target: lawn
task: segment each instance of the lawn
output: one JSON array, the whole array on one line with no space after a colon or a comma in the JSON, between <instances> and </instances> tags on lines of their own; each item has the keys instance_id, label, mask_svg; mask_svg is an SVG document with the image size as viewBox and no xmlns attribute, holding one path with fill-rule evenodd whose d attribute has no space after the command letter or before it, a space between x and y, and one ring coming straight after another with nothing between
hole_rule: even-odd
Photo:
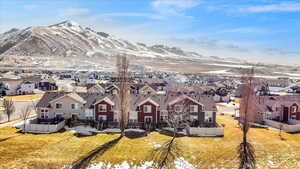
<instances>
[{"instance_id":1,"label":"lawn","mask_svg":"<svg viewBox=\"0 0 300 169\"><path fill-rule=\"evenodd\" d=\"M9 99L16 100L20 101L18 100L24 101L25 99L25 101L29 100L33 100L42 98L43 94L29 94L27 95L10 96L5 96L4 99Z\"/></svg>"},{"instance_id":2,"label":"lawn","mask_svg":"<svg viewBox=\"0 0 300 169\"><path fill-rule=\"evenodd\" d=\"M32 135L34 134L20 134L17 129L9 127L0 128L0 168L51 168L59 168L72 163L98 146L118 137L119 135L100 134L93 136L77 138L69 131L52 134ZM198 168L236 168L238 163L236 148L240 141L241 137L241 133L232 117L226 116L218 116L219 123L225 125L225 137L204 138L188 137L181 137L176 139L178 144L181 145L183 152L181 157ZM255 148L257 157L257 163L259 168L278 168L295 169L300 167L300 134L291 134L283 133L283 140L278 136L279 132L275 130L252 128L249 134L250 141ZM114 146L102 155L94 159L91 163L98 163L102 162L114 165L120 164L125 162L131 165L138 165L151 160L153 149L161 145L171 137L154 132L147 136L135 139L123 138ZM1 139L12 137L6 140Z\"/></svg>"}]
</instances>

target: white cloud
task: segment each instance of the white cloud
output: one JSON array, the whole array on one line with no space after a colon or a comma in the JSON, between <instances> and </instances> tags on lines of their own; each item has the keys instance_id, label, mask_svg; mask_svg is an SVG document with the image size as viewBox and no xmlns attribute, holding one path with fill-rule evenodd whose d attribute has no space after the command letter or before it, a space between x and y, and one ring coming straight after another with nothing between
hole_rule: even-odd
<instances>
[{"instance_id":1,"label":"white cloud","mask_svg":"<svg viewBox=\"0 0 300 169\"><path fill-rule=\"evenodd\" d=\"M219 10L224 10L229 11L233 13L239 12L240 13L258 13L277 12L300 12L300 3L298 2L291 2L283 1L285 2L277 3L271 3L259 5L254 5L236 6L229 5L211 6L207 7L209 11L210 10L212 11Z\"/></svg>"},{"instance_id":2,"label":"white cloud","mask_svg":"<svg viewBox=\"0 0 300 169\"><path fill-rule=\"evenodd\" d=\"M86 8L67 8L59 11L59 15L63 17L79 17L86 16L90 14L90 10Z\"/></svg>"},{"instance_id":3,"label":"white cloud","mask_svg":"<svg viewBox=\"0 0 300 169\"><path fill-rule=\"evenodd\" d=\"M239 8L239 11L242 12L260 13L265 12L299 12L300 10L300 3L292 2L283 2L278 4L262 5L252 6Z\"/></svg>"},{"instance_id":4,"label":"white cloud","mask_svg":"<svg viewBox=\"0 0 300 169\"><path fill-rule=\"evenodd\" d=\"M199 5L200 1L198 0L154 0L152 3L152 8L161 14L166 15L182 15L182 13L181 12L187 9L195 7Z\"/></svg>"},{"instance_id":5,"label":"white cloud","mask_svg":"<svg viewBox=\"0 0 300 169\"><path fill-rule=\"evenodd\" d=\"M39 5L33 4L28 4L23 6L25 10L33 10L39 7Z\"/></svg>"},{"instance_id":6,"label":"white cloud","mask_svg":"<svg viewBox=\"0 0 300 169\"><path fill-rule=\"evenodd\" d=\"M153 19L164 19L164 17L160 15L152 13L136 13L132 12L128 13L125 12L121 13L106 13L102 14L102 16L107 17L145 17Z\"/></svg>"}]
</instances>

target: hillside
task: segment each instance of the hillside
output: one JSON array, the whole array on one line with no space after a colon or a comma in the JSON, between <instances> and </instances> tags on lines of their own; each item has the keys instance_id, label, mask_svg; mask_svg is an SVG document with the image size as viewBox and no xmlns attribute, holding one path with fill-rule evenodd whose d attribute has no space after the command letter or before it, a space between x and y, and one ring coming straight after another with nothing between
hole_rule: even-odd
<instances>
[{"instance_id":1,"label":"hillside","mask_svg":"<svg viewBox=\"0 0 300 169\"><path fill-rule=\"evenodd\" d=\"M194 52L188 52L176 47L169 47L161 45L147 46L141 43L136 43L121 39L103 32L97 32L89 28L84 28L80 25L72 21L66 21L58 24L47 26L35 26L20 30L14 28L0 35L0 55L5 56L11 55L16 56L48 56L71 57L78 57L83 56L87 57L108 56L115 56L119 54L126 54L130 56L143 57L148 57L152 58L159 57L182 58L183 57L199 59L199 58L204 57Z\"/></svg>"}]
</instances>

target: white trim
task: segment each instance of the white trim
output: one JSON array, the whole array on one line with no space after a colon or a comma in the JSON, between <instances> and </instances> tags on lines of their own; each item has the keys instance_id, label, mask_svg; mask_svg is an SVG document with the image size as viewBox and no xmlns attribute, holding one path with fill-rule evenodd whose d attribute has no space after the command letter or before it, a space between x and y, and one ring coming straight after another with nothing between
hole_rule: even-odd
<instances>
[{"instance_id":1,"label":"white trim","mask_svg":"<svg viewBox=\"0 0 300 169\"><path fill-rule=\"evenodd\" d=\"M169 105L173 105L185 99L188 99L195 103L196 103L202 106L203 111L204 109L204 105L196 100L186 95L182 95L184 96L179 100L175 99L169 103Z\"/></svg>"},{"instance_id":2,"label":"white trim","mask_svg":"<svg viewBox=\"0 0 300 169\"><path fill-rule=\"evenodd\" d=\"M103 101L107 102L108 103L113 106L115 105L113 101L112 101L107 97L106 97L102 99L93 104L94 105L95 105Z\"/></svg>"},{"instance_id":3,"label":"white trim","mask_svg":"<svg viewBox=\"0 0 300 169\"><path fill-rule=\"evenodd\" d=\"M155 90L150 86L146 84L147 85L143 86L140 90L139 88L139 91L145 90L143 89L147 87L150 88L155 94L156 92L156 90Z\"/></svg>"},{"instance_id":4,"label":"white trim","mask_svg":"<svg viewBox=\"0 0 300 169\"><path fill-rule=\"evenodd\" d=\"M158 107L160 105L154 101L149 97L150 98L148 98L137 105L139 106L149 101L150 102L156 106Z\"/></svg>"},{"instance_id":5,"label":"white trim","mask_svg":"<svg viewBox=\"0 0 300 169\"><path fill-rule=\"evenodd\" d=\"M82 102L70 96L69 94L73 94L71 93L67 94L66 94L53 100L49 101L49 103L51 103L61 99L65 97L68 97L77 102L85 104L86 102L82 97L75 93L77 95L84 101Z\"/></svg>"}]
</instances>

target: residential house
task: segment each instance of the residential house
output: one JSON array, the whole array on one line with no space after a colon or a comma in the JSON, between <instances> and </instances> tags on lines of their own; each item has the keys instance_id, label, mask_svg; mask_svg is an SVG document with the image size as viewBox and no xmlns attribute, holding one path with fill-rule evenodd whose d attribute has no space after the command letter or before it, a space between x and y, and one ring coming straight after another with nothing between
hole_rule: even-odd
<instances>
[{"instance_id":1,"label":"residential house","mask_svg":"<svg viewBox=\"0 0 300 169\"><path fill-rule=\"evenodd\" d=\"M106 90L105 87L97 83L95 84L88 84L87 87L87 92L90 93L105 93Z\"/></svg>"},{"instance_id":2,"label":"residential house","mask_svg":"<svg viewBox=\"0 0 300 169\"><path fill-rule=\"evenodd\" d=\"M57 119L61 119L62 118L67 119L71 118L76 119L83 119L85 118L84 111L84 104L87 102L81 96L76 93L72 92L71 93L57 92L47 92L43 97L38 103L37 105L38 111L38 119L42 122L51 122Z\"/></svg>"},{"instance_id":3,"label":"residential house","mask_svg":"<svg viewBox=\"0 0 300 169\"><path fill-rule=\"evenodd\" d=\"M34 92L35 87L35 83L28 81L24 81L26 82L21 83L19 87L17 88L16 92L18 95L33 94Z\"/></svg>"},{"instance_id":4,"label":"residential house","mask_svg":"<svg viewBox=\"0 0 300 169\"><path fill-rule=\"evenodd\" d=\"M212 96L204 95L190 95L190 96L182 94L181 95L175 94L166 95L140 94L131 94L131 108L129 114L129 123L150 124L154 124L165 123L171 115L170 112L177 111L177 106L183 102L186 102L188 109L182 111L182 118L190 122L192 126L210 127L217 126L216 119L216 107ZM71 118L76 118L84 120L102 121L111 122L118 122L120 117L119 103L119 99L116 94L108 93L89 93L61 92L47 92L37 105L38 109L38 117L42 122L44 121L49 122L62 117L66 119Z\"/></svg>"},{"instance_id":5,"label":"residential house","mask_svg":"<svg viewBox=\"0 0 300 169\"><path fill-rule=\"evenodd\" d=\"M57 85L56 85L54 80L49 78L50 79L45 79L40 81L37 86L37 90L38 89L43 91L56 90L58 89Z\"/></svg>"}]
</instances>

